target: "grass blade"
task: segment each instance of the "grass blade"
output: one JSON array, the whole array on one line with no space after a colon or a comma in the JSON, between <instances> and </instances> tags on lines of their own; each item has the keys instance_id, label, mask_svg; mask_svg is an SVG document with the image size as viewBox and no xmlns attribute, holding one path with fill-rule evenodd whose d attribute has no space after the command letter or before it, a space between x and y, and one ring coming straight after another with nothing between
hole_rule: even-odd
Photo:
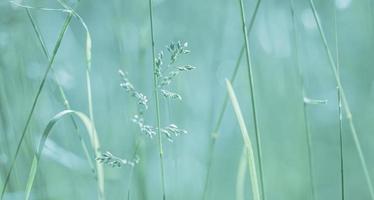
<instances>
[{"instance_id":1,"label":"grass blade","mask_svg":"<svg viewBox=\"0 0 374 200\"><path fill-rule=\"evenodd\" d=\"M49 61L50 57L48 51L46 47L41 33L36 22L32 16L29 8L25 8L29 19L32 25L34 31L38 39L39 44L42 48L43 53ZM88 160L89 160L89 164L93 173L95 174L96 173L92 161L87 158L91 158L88 152L87 146L79 132L78 126L77 123L72 116L70 116L73 126L77 135L79 139L85 155ZM69 102L67 98L66 97L63 87L56 81L57 86L64 106L66 110L71 110L71 107ZM53 65L52 66L52 73L54 76L57 81L57 77L54 70Z\"/></svg>"},{"instance_id":2,"label":"grass blade","mask_svg":"<svg viewBox=\"0 0 374 200\"><path fill-rule=\"evenodd\" d=\"M254 84L252 68L253 68L251 58L250 48L249 46L248 31L246 25L246 17L243 0L238 0L240 5L241 16L242 28L243 35L245 42L246 62L247 66L248 76L250 87L251 104L252 110L252 115L255 133L257 141L256 143L257 147L257 156L258 160L259 168L261 191L263 199L265 199L264 178L263 179L262 157L262 152L261 141L258 124L258 120L256 112L256 100L254 88Z\"/></svg>"},{"instance_id":3,"label":"grass blade","mask_svg":"<svg viewBox=\"0 0 374 200\"><path fill-rule=\"evenodd\" d=\"M246 160L246 152L244 148L239 162L237 178L236 187L236 199L239 200L245 200L245 179L247 163Z\"/></svg>"},{"instance_id":4,"label":"grass blade","mask_svg":"<svg viewBox=\"0 0 374 200\"><path fill-rule=\"evenodd\" d=\"M353 117L343 88L341 82L337 69L337 65L336 65L333 57L327 42L322 26L317 12L313 0L310 0L310 5L313 12L313 15L317 24L320 36L322 41L329 60L331 70L333 72L338 89L340 91L342 107L346 115L351 132L354 141L358 154L362 168L364 173L371 199L374 200L374 193L372 180L371 180L368 168L362 149L353 120Z\"/></svg>"},{"instance_id":5,"label":"grass blade","mask_svg":"<svg viewBox=\"0 0 374 200\"><path fill-rule=\"evenodd\" d=\"M100 147L99 142L97 139L97 134L93 124L88 117L84 114L83 113L71 110L65 110L55 115L48 123L43 133L38 146L37 152L34 156L27 183L26 192L26 199L29 199L31 190L32 188L37 171L40 160L45 143L47 139L50 134L52 129L57 122L67 115L76 115L83 123L88 133L88 135L90 139L91 145L94 152L96 158L99 154L99 149ZM96 162L96 167L102 166L102 164L101 166L97 160Z\"/></svg>"},{"instance_id":6,"label":"grass blade","mask_svg":"<svg viewBox=\"0 0 374 200\"><path fill-rule=\"evenodd\" d=\"M251 141L249 137L245 122L237 99L235 93L229 80L226 79L226 84L228 93L230 97L231 102L240 127L241 132L245 148L245 149L248 165L252 190L253 200L260 200L260 191L258 181L254 155L252 146Z\"/></svg>"},{"instance_id":7,"label":"grass blade","mask_svg":"<svg viewBox=\"0 0 374 200\"><path fill-rule=\"evenodd\" d=\"M208 151L208 156L207 173L205 179L205 181L203 193L203 199L207 199L209 181L210 177L213 160L213 155L216 141L219 135L219 131L225 111L227 107L228 101L228 95L226 92L219 114L219 116L216 123L214 128L210 136L211 140L209 144ZM244 53L245 48L245 44L243 44L236 62L233 73L230 79L232 83L235 81L238 70ZM261 1L262 0L258 0L255 7L254 11L251 17L251 20L248 26L248 31L250 32L251 31L255 21L259 8Z\"/></svg>"},{"instance_id":8,"label":"grass blade","mask_svg":"<svg viewBox=\"0 0 374 200\"><path fill-rule=\"evenodd\" d=\"M41 82L38 89L29 113L19 141L17 145L16 151L14 156L11 161L10 167L7 173L2 190L1 194L0 199L3 199L9 180L15 165L15 163L19 154L20 149L24 139L31 120L41 93L44 87L48 74L51 69L59 48L61 44L63 37L72 18L72 13L69 13L65 20L65 21L60 32L56 43L53 50L51 58L49 61L48 66L44 74Z\"/></svg>"},{"instance_id":9,"label":"grass blade","mask_svg":"<svg viewBox=\"0 0 374 200\"><path fill-rule=\"evenodd\" d=\"M89 29L82 17L77 13L76 13L74 9L70 7L62 1L61 0L57 0L63 7L67 9L72 11L84 29L86 34L85 49L86 72L87 97L89 116L92 123L93 124L92 129L95 129L95 125L93 109L92 95L91 82L90 73L91 75L92 55L92 41ZM104 174L104 170L102 165L98 165L100 166L97 166L98 171L97 172L98 179L97 180L99 190L98 191L98 198L101 199L105 199L105 195L104 182L105 179ZM96 139L94 140L99 140L98 138L94 138ZM98 136L96 135L93 136L96 137Z\"/></svg>"},{"instance_id":10,"label":"grass blade","mask_svg":"<svg viewBox=\"0 0 374 200\"><path fill-rule=\"evenodd\" d=\"M338 108L339 128L338 133L339 131L339 140L340 166L341 186L341 194L342 200L346 199L345 198L345 194L344 173L344 162L343 141L343 125L342 118L343 120L342 104L342 100L341 93L339 87L337 87ZM334 24L335 40L336 60L336 67L339 78L340 76L340 72L339 53L339 42L338 35L337 14L337 10L335 5L334 7Z\"/></svg>"}]
</instances>

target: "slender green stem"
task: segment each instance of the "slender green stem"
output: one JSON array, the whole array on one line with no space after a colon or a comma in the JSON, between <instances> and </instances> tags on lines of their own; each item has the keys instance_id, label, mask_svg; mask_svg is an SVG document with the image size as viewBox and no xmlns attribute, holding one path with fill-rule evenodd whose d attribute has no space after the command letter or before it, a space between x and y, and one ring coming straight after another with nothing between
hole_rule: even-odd
<instances>
[{"instance_id":1,"label":"slender green stem","mask_svg":"<svg viewBox=\"0 0 374 200\"><path fill-rule=\"evenodd\" d=\"M337 87L338 110L339 126L338 130L339 134L339 147L340 153L339 151L340 157L340 168L341 188L341 194L342 200L346 199L345 198L344 171L344 162L343 141L343 125L342 118L343 114L342 109L342 100L341 93L339 87ZM339 44L337 20L337 13L335 5L334 7L334 18L335 40L336 60L336 67L338 75L339 76L340 76L340 72L339 53Z\"/></svg>"},{"instance_id":2,"label":"slender green stem","mask_svg":"<svg viewBox=\"0 0 374 200\"><path fill-rule=\"evenodd\" d=\"M265 200L264 177L263 179L262 157L261 140L259 132L258 121L256 111L256 102L254 87L254 83L252 69L252 65L250 49L249 44L248 33L246 25L246 18L243 0L239 0L241 13L241 17L243 36L245 41L246 59L248 73L248 77L250 86L251 104L252 110L252 116L254 123L254 129L257 141L256 144L259 169L260 180L260 185L262 197Z\"/></svg>"},{"instance_id":3,"label":"slender green stem","mask_svg":"<svg viewBox=\"0 0 374 200\"><path fill-rule=\"evenodd\" d=\"M293 0L290 0L291 13L292 17L293 32L294 44L294 50L295 54L293 56L295 60L294 62L296 66L299 78L299 84L301 87L302 93L302 97L301 102L303 102L303 113L304 127L306 135L307 148L308 158L309 176L311 187L311 199L315 199L315 191L313 171L312 152L311 136L309 128L309 119L307 115L307 105L304 101L305 96L306 97L304 80L303 75L302 69L299 63L298 47L297 36L297 28L295 20L295 9Z\"/></svg>"},{"instance_id":4,"label":"slender green stem","mask_svg":"<svg viewBox=\"0 0 374 200\"><path fill-rule=\"evenodd\" d=\"M43 76L43 78L40 84L35 97L29 113L19 141L17 145L16 151L11 163L10 167L5 179L1 194L0 199L3 199L7 185L10 179L11 174L14 168L15 163L19 154L20 149L28 128L35 109L41 93L46 81L48 74L51 69L59 48L60 46L64 35L73 16L73 13L69 13L65 20L65 21L60 32L56 43L53 50L51 58L49 61L48 66Z\"/></svg>"},{"instance_id":5,"label":"slender green stem","mask_svg":"<svg viewBox=\"0 0 374 200\"><path fill-rule=\"evenodd\" d=\"M47 59L48 60L50 60L50 57L39 28L30 12L30 8L26 8L26 11L33 28L34 31L38 39L38 41L42 49L43 53ZM73 125L75 131L80 141L85 155L89 163L92 172L95 174L95 170L94 165L89 154L87 146L80 133L79 134L79 129L77 123L73 117L69 116ZM69 102L66 96L62 86L56 81L57 86L61 97L63 101L63 104L66 110L71 110L71 107ZM57 81L57 77L55 72L54 71L53 64L52 67L52 73L54 76Z\"/></svg>"},{"instance_id":6,"label":"slender green stem","mask_svg":"<svg viewBox=\"0 0 374 200\"><path fill-rule=\"evenodd\" d=\"M154 91L156 110L157 127L158 141L159 149L160 163L160 167L162 190L162 200L166 200L165 183L165 177L163 155L163 151L162 136L160 131L161 127L160 110L158 89L157 84L158 86L158 79L156 71L155 54L155 44L154 40L153 21L152 4L152 0L148 0L149 4L149 12L150 22L151 36L152 50L153 76L154 80L153 85L154 83Z\"/></svg>"},{"instance_id":7,"label":"slender green stem","mask_svg":"<svg viewBox=\"0 0 374 200\"><path fill-rule=\"evenodd\" d=\"M205 179L204 189L203 194L203 199L207 199L209 181L210 177L213 160L213 155L215 147L215 144L219 134L219 130L221 125L224 114L225 113L229 98L227 93L225 93L224 101L223 101L217 121L213 130L211 133L210 138L211 139L209 143L208 152L208 156L207 173ZM235 64L234 71L230 79L230 82L234 83L244 52L245 48L245 44L243 44ZM248 27L248 30L251 31L256 18L259 7L261 0L257 0L256 6L253 13L251 17L251 20Z\"/></svg>"},{"instance_id":8,"label":"slender green stem","mask_svg":"<svg viewBox=\"0 0 374 200\"><path fill-rule=\"evenodd\" d=\"M343 88L341 82L337 68L337 65L336 65L333 57L328 45L318 14L315 7L314 2L313 0L310 0L310 5L313 12L314 17L317 24L320 36L323 42L324 47L328 56L329 61L330 63L330 67L334 75L337 86L341 96L342 109L343 109L346 115L351 132L357 151L365 177L370 194L371 199L374 200L374 194L373 185L370 176L366 161L362 150L361 146L353 120L352 114L349 105Z\"/></svg>"}]
</instances>

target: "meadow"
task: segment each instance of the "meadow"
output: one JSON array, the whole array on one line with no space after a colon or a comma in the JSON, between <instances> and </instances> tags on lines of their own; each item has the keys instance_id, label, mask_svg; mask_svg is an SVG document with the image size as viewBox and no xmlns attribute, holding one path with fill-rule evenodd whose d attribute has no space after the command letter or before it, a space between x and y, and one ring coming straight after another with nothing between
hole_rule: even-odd
<instances>
[{"instance_id":1,"label":"meadow","mask_svg":"<svg viewBox=\"0 0 374 200\"><path fill-rule=\"evenodd\" d=\"M203 200L374 200L374 122L374 1L370 0L188 0L114 0L110 1L88 0L0 0L0 200L37 199L50 199Z\"/></svg>"}]
</instances>

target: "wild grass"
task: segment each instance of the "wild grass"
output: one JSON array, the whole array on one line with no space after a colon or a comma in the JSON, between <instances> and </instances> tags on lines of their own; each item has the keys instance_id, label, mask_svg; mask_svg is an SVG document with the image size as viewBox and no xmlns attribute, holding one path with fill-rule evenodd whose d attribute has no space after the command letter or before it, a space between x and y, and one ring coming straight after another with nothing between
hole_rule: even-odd
<instances>
[{"instance_id":1,"label":"wild grass","mask_svg":"<svg viewBox=\"0 0 374 200\"><path fill-rule=\"evenodd\" d=\"M213 161L213 155L217 138L219 137L219 130L221 126L223 118L224 115L226 110L229 98L227 93L225 93L225 96L222 105L221 105L219 114L213 130L212 131L210 135L210 140L208 146L208 155L207 160L208 158L207 170L204 185L203 195L203 199L206 199L208 195L208 189ZM235 81L241 62L242 58L244 54L245 47L245 43L242 46L235 65L234 70L229 81L233 83ZM261 1L261 0L256 1L256 5L249 24L248 27L248 32L250 33L254 24L257 14Z\"/></svg>"},{"instance_id":2,"label":"wild grass","mask_svg":"<svg viewBox=\"0 0 374 200\"><path fill-rule=\"evenodd\" d=\"M157 151L159 162L156 168L160 170L156 175L159 173L160 184L154 183L153 177L149 177L146 170L155 169L147 161L145 157L138 158L138 151L145 152L153 148L145 148L140 143L142 138L136 137L132 157L129 159L124 159L117 155L108 151L102 151L100 147L100 141L96 130L94 109L99 110L93 103L93 92L97 92L92 84L91 73L93 59L96 59L92 52L92 40L88 25L76 11L62 0L56 0L63 8L61 9L26 6L13 1L14 5L24 8L25 10L43 54L48 61L47 69L45 69L36 93L31 100L32 105L30 110L27 114L25 124L22 123L22 131L20 137L15 146L16 151L14 157L11 157L10 161L4 161L3 152L0 152L0 164L3 162L9 162L9 168L1 169L6 171L4 179L1 177L0 184L3 184L1 192L0 200L6 198L7 191L17 193L9 184L17 171L20 152L23 148L25 137L30 130L31 124L36 113L40 103L41 93L45 92L45 88L48 78L52 73L55 79L60 78L54 73L53 66L55 60L66 31L69 27L71 22L76 19L83 30L85 35L84 48L85 54L84 58L85 64L85 84L83 84L86 93L84 96L84 105L88 111L87 114L73 110L69 100L62 86L56 81L58 90L59 100L63 101L64 110L58 113L49 120L36 147L31 166L26 165L23 169L29 170L28 178L26 182L26 186L23 191L25 194L25 199L30 199L34 198L34 193L43 193L34 189L34 184L37 176L41 176L44 169L40 168L40 162L45 159L41 158L47 147L46 143L49 139L53 128L62 119L68 118L73 126L72 134L80 140L84 155L96 180L97 199L104 199L112 196L130 199L134 198L132 194L134 188L142 195L137 199L144 199L148 196L152 199L172 199L176 196L185 198L185 199L198 196L205 200L209 199L209 189L214 189L209 187L210 181L213 180L212 176L212 167L214 163L214 154L216 143L220 135L220 130L224 123L224 117L227 106L231 102L241 134L244 146L238 165L237 171L231 169L230 173L224 174L230 179L226 182L218 183L223 187L232 193L226 195L233 199L236 194L236 199L243 200L251 194L251 199L260 200L273 196L278 195L271 190L278 181L273 179L284 176L272 172L266 173L268 182L264 181L265 178L263 169L262 140L262 136L260 133L260 125L265 129L265 125L269 125L272 119L261 118L261 124L259 121L258 113L259 109L264 112L273 112L259 106L256 96L257 84L265 84L263 78L267 78L267 74L262 74L258 77L254 71L264 63L268 62L261 62L258 66L253 64L251 52L256 50L256 57L258 49L262 48L262 39L272 39L270 38L254 37L259 43L252 45L250 38L251 34L261 2L261 0L257 0L249 23L246 22L247 16L246 2L243 0L238 0L240 11L241 38L244 42L236 61L230 80L226 80L227 92L225 89L225 95L222 104L220 105L218 114L212 130L209 134L210 135L208 147L202 146L198 141L194 141L195 135L189 142L193 141L198 147L208 151L206 158L200 160L199 154L189 155L190 160L180 162L185 165L187 161L193 161L193 163L187 163L189 168L191 164L191 171L179 171L179 163L174 165L175 173L179 173L184 174L182 178L175 178L176 182L172 182L170 177L173 173L169 171L173 163L167 163L165 156L165 138L168 141L173 141L174 137L179 135L186 134L187 130L180 128L173 123L166 123L169 119L163 119L163 101L166 100L169 107L169 101L179 102L183 99L181 94L173 91L174 88L179 86L172 86L171 82L181 73L193 70L195 67L188 65L180 65L177 61L179 56L190 52L187 48L188 44L183 42L173 42L166 47L169 57L165 59L163 51L156 54L157 45L155 40L162 41L155 38L154 21L162 19L167 15L161 15L156 19L153 12L156 7L165 5L167 1L155 1L149 0L138 5L147 6L146 14L150 21L144 25L150 29L139 27L145 30L143 35L149 34L151 43L152 63L153 81L147 88L151 88L153 98L148 98L145 93L139 92L138 88L131 83L132 78L127 74L126 70L120 71L121 81L120 86L128 94L136 100L138 110L131 119L134 123L138 133L142 133L150 138L157 137ZM370 166L368 165L361 146L357 131L347 98L340 77L340 71L341 63L340 52L344 45L340 46L339 36L338 23L337 8L334 8L334 24L335 48L336 56L333 56L327 42L324 30L313 0L309 0L315 22L316 22L320 37L327 55L330 67L334 75L337 88L337 113L339 121L339 128L332 130L339 134L339 161L340 167L335 169L340 175L341 191L337 191L343 200L346 198L346 191L348 184L352 184L346 178L344 169L344 165L348 162L343 144L349 138L343 137L343 122L349 126L358 155L371 199L374 200L374 190L372 181L370 177ZM302 126L306 141L301 141L307 151L309 174L302 178L301 183L310 181L311 188L310 189L311 194L300 194L301 192L291 194L286 197L290 198L299 195L305 197L316 199L317 190L315 181L318 177L313 172L317 169L313 167L313 151L311 139L311 133L309 125L314 122L308 114L309 109L314 105L326 104L326 100L321 100L309 98L304 83L304 79L307 75L303 70L303 63L299 60L304 49L298 48L300 46L299 42L303 36L298 29L297 20L306 20L301 16L296 15L295 10L294 0L289 1L292 20L290 23L292 31L291 38L292 52L290 56L294 63L298 74L297 77L299 79L291 84L297 84L299 90L295 91L302 94L296 100L299 104L294 107L302 105L302 117L300 126ZM37 22L32 14L31 9L62 12L67 15L63 24L59 31L58 38L54 45L51 54L48 50L41 31L40 30ZM247 74L245 79L249 81L249 90L244 94L250 97L249 108L251 121L246 124L243 114L236 95L232 85L237 78L243 56L245 56L245 62ZM125 188L118 186L115 188L122 188L122 191L115 190L113 186L117 181L121 181L122 177L117 176L116 172L111 173L107 178L104 175L104 166L118 167L131 166L126 173L125 183L128 174L128 181ZM196 185L200 185L193 176L197 173L200 168L204 168L207 170L203 182L204 187L202 193L189 195L190 191L198 190ZM207 81L196 79L198 83L190 83L185 85L188 90L194 92L200 88L195 86L203 86ZM82 121L88 135L90 145L87 145L80 133L84 133L78 127ZM199 116L190 120L186 124L197 121L203 121L202 119L209 110L197 110ZM145 172L143 179L139 181L139 185L135 185L134 170ZM191 113L199 108L199 102L194 98L188 108ZM150 108L156 112L150 118L154 121L154 125L148 124L147 111ZM128 68L127 64L133 61L127 61L127 54L125 60L122 56L123 64L123 68ZM182 146L187 153L191 152L195 153L200 150L191 151L190 146ZM275 171L284 169L281 162L280 166L272 166L268 169L277 168ZM260 49L258 56L262 56L266 55L271 57L271 52L262 53ZM130 37L122 41L133 40L132 36L126 32L125 37ZM113 118L103 123L111 123L115 124L117 119ZM247 128L247 124L253 128L253 134L249 134ZM182 151L175 152L177 160L185 157L178 154ZM109 188L109 192L105 192L104 184L104 180L108 180L105 186ZM299 187L309 191L309 186L303 185ZM205 76L210 76L208 80L213 80L211 71ZM1 36L2 31L0 31L0 50L2 47L2 40ZM230 186L229 183L236 180L236 186ZM186 3L179 9L184 9L190 3ZM131 29L131 26L127 27L128 24L124 22L123 27ZM175 195L176 191L183 191L183 194ZM84 187L78 189L79 193L83 193ZM114 190L121 194L117 195L111 194ZM211 95L217 95L218 91L212 91ZM277 132L273 132L271 136L279 136ZM145 52L140 59L144 64L144 58ZM132 127L125 127L131 132L133 132ZM191 178L192 182L181 182L186 180ZM259 33L263 35L261 27L259 26ZM226 166L224 161L220 160L220 164ZM196 31L192 29L186 29L182 31L186 31ZM40 183L41 187L50 183ZM222 61L226 58L213 58ZM275 147L269 146L267 150L271 150ZM269 160L270 162L273 155L269 154ZM347 121L343 121L343 116L347 117ZM231 144L223 148L232 148ZM221 195L221 191L215 191L217 194ZM122 37L122 33L118 33L118 37ZM154 194L162 193L160 197ZM199 166L202 162L207 165ZM177 14L184 15L183 11ZM171 35L173 31L169 30L171 32L166 35ZM240 50L239 48L231 50L234 51ZM3 123L0 117L0 126ZM196 125L187 125L188 128ZM202 35L201 32L193 34ZM2 60L0 60L0 67L2 66ZM298 176L298 172L296 172L294 177ZM165 12L165 10L160 9L160 12ZM187 142L182 145L192 144ZM110 37L106 33L104 37ZM259 72L265 72L265 70L259 70ZM111 108L116 105L108 105ZM282 141L289 138L281 138ZM291 170L287 168L287 174ZM281 92L285 93L288 88ZM248 185L246 180L251 181ZM264 19L268 20L266 14ZM272 84L277 83L277 81L273 81ZM275 160L278 161L284 162L284 160ZM15 185L22 185L22 182ZM224 6L232 5L228 3ZM172 19L169 24L173 24ZM273 87L269 85L263 87ZM0 107L5 107L3 103ZM148 192L152 190L152 195ZM266 6L271 8L270 4ZM277 5L273 7L278 9ZM139 16L144 17L142 13ZM232 15L228 15L224 17L229 17ZM173 119L173 116L167 117ZM230 157L232 155L223 155ZM140 162L141 166L136 164ZM144 167L141 170L137 168ZM216 189L222 189L218 186ZM175 192L172 188L177 189ZM205 58L197 58L202 60ZM106 130L102 132L110 132ZM138 75L143 77L143 74ZM0 26L2 22L0 19ZM122 122L124 120L117 120ZM265 31L268 31L265 27ZM290 83L285 81L284 83ZM265 185L267 186L265 191ZM104 137L104 135L99 136Z\"/></svg>"},{"instance_id":3,"label":"wild grass","mask_svg":"<svg viewBox=\"0 0 374 200\"><path fill-rule=\"evenodd\" d=\"M37 37L39 43L42 49L43 53L47 59L47 60L51 60L42 35L35 20L33 18L29 8L26 8L26 11L33 28L34 31ZM93 173L95 174L95 170L94 165L90 159L90 154L89 154L87 146L80 133L79 134L79 129L76 121L70 114L70 118L73 125L75 131L79 139L85 155L88 160L89 160L89 164ZM67 98L63 88L58 81L56 81L59 93L63 102L64 108L67 110L71 110L70 102ZM57 80L57 75L56 74L53 67L52 68L52 75L53 73L55 79Z\"/></svg>"},{"instance_id":4,"label":"wild grass","mask_svg":"<svg viewBox=\"0 0 374 200\"><path fill-rule=\"evenodd\" d=\"M309 0L310 6L313 12L313 15L318 27L319 33L329 60L330 67L333 73L341 99L341 103L346 116L355 145L357 151L367 184L371 199L374 199L374 193L373 184L371 180L369 171L367 163L362 150L361 144L359 140L355 125L354 123L352 114L341 82L337 65L334 60L334 58L328 45L326 37L323 29L313 0Z\"/></svg>"},{"instance_id":5,"label":"wild grass","mask_svg":"<svg viewBox=\"0 0 374 200\"><path fill-rule=\"evenodd\" d=\"M20 141L18 144L15 157L14 158L14 162L12 162L11 167L6 179L1 197L2 198L6 188L10 175L15 163L17 156L28 126L35 109L39 96L44 85L49 72L52 68L54 60L63 37L71 20L73 16L77 16L78 20L82 25L86 32L86 45L85 49L86 55L86 74L87 94L88 108L89 112L90 120L93 125L91 132L95 131L94 130L93 108L92 104L91 85L90 75L91 65L91 49L92 43L90 34L87 26L81 17L69 6L61 1L57 1L66 9L60 9L38 8L36 9L51 11L58 11L67 12L68 14L54 49L47 69L44 75L35 99L30 113L23 133ZM97 160L96 165L96 172L98 187L98 199L105 199L104 194L104 173L102 165L99 165ZM34 9L35 7L21 5L17 3L14 4L20 7L24 7L27 11L28 16L32 24L34 30L42 47L44 53L47 58L49 57L41 35L39 30L28 9ZM37 171L37 166L35 157L31 169L26 191L26 197L29 198L30 193L33 183L35 175L31 175ZM58 86L60 94L64 100L64 104L66 108L70 108L69 102L67 100L63 90L61 86ZM86 156L88 157L89 155L87 151L87 148L84 142L78 134ZM95 156L97 156L100 148L99 143L95 144ZM77 132L77 127L75 122L73 118L72 119ZM90 165L92 168L92 161L90 164L90 159L88 159ZM94 138L95 141L99 141L98 138ZM97 137L95 133L92 137Z\"/></svg>"},{"instance_id":6,"label":"wild grass","mask_svg":"<svg viewBox=\"0 0 374 200\"><path fill-rule=\"evenodd\" d=\"M341 93L339 87L337 87L337 98L338 106L337 104L338 110L338 122L339 126L338 130L339 138L339 145L340 163L340 167L341 187L341 196L342 200L346 199L345 198L345 194L344 173L344 161L343 140L343 117L342 104L342 100ZM334 9L334 23L335 43L336 64L337 73L340 79L340 72L339 51L339 38L338 33L337 10L335 6Z\"/></svg>"},{"instance_id":7,"label":"wild grass","mask_svg":"<svg viewBox=\"0 0 374 200\"><path fill-rule=\"evenodd\" d=\"M246 156L247 160L248 169L250 176L249 178L251 182L253 200L259 200L261 199L260 195L260 191L258 181L257 173L256 169L255 158L252 145L251 142L246 126L245 121L240 108L237 98L230 82L226 79L226 84L228 93L237 118L238 123L240 127L242 138L244 143ZM242 171L243 173L241 176L244 177L244 173L246 171Z\"/></svg>"},{"instance_id":8,"label":"wild grass","mask_svg":"<svg viewBox=\"0 0 374 200\"><path fill-rule=\"evenodd\" d=\"M10 166L5 179L3 187L1 192L0 199L3 199L6 189L7 186L9 182L11 174L14 169L17 158L19 154L20 149L23 142L32 117L34 113L36 107L41 93L44 87L49 73L51 69L58 51L65 33L71 20L74 14L70 13L69 13L66 18L64 23L58 36L58 38L54 46L53 51L46 70L45 71L42 79L37 91L34 99L32 105L22 132L16 148L15 154L12 159L10 163Z\"/></svg>"},{"instance_id":9,"label":"wild grass","mask_svg":"<svg viewBox=\"0 0 374 200\"><path fill-rule=\"evenodd\" d=\"M158 84L157 71L156 73L157 68L156 63L155 48L155 44L153 26L153 9L152 0L148 0L149 6L150 29L151 33L150 32L151 37L152 53L153 73L153 81L154 87L153 85L155 101L156 113L157 128L158 140L159 149L160 163L161 187L162 185L162 200L166 200L165 177L164 161L163 154L163 149L162 136L160 131L161 127L160 110L159 100L158 87L157 89Z\"/></svg>"},{"instance_id":10,"label":"wild grass","mask_svg":"<svg viewBox=\"0 0 374 200\"><path fill-rule=\"evenodd\" d=\"M100 150L100 145L95 128L91 120L83 113L71 110L64 110L53 117L48 123L45 129L39 142L38 148L33 159L29 175L25 192L26 192L26 199L30 199L30 193L32 189L33 184L38 168L43 149L44 149L45 143L49 136L54 125L66 115L76 115L83 123L88 133L93 151L94 151L95 156L99 156ZM91 158L87 158L88 163L92 163ZM100 177L100 170L98 170L98 180ZM102 200L105 196L99 196ZM96 165L97 167L101 165Z\"/></svg>"},{"instance_id":11,"label":"wild grass","mask_svg":"<svg viewBox=\"0 0 374 200\"><path fill-rule=\"evenodd\" d=\"M249 93L251 98L252 117L253 121L254 129L256 137L257 156L258 160L259 170L260 183L260 187L262 198L264 200L266 199L265 195L264 180L262 161L262 154L261 139L260 135L258 117L256 112L257 112L256 102L255 91L253 71L253 66L252 62L250 49L248 35L248 31L246 25L246 12L245 12L243 0L239 0L240 6L241 15L242 29L243 35L245 42L245 46L246 60L250 89Z\"/></svg>"}]
</instances>

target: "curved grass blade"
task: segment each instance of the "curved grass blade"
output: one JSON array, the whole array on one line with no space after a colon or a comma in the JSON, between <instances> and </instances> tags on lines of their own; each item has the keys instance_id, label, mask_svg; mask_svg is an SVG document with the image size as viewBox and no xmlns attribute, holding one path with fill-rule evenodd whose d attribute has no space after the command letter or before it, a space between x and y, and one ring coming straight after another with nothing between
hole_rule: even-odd
<instances>
[{"instance_id":1,"label":"curved grass blade","mask_svg":"<svg viewBox=\"0 0 374 200\"><path fill-rule=\"evenodd\" d=\"M61 44L63 37L72 18L72 13L70 12L66 18L58 37L57 41L54 47L51 58L49 61L48 66L44 74L41 82L38 89L29 113L19 141L17 145L15 154L11 161L10 167L7 173L1 193L0 199L4 199L3 198L13 170L22 144L26 134L28 128L32 117L39 99L41 93L44 87L48 74L51 69L59 48Z\"/></svg>"},{"instance_id":2,"label":"curved grass blade","mask_svg":"<svg viewBox=\"0 0 374 200\"><path fill-rule=\"evenodd\" d=\"M93 124L88 117L84 114L80 112L71 110L64 110L53 117L48 123L44 131L39 143L38 148L33 160L28 179L26 189L26 199L29 199L31 190L32 188L37 171L44 146L46 141L50 134L52 129L57 122L67 115L76 115L83 123L87 131L90 141L95 157L99 156L100 151L100 147L99 142L97 139L97 134ZM96 166L97 170L98 178L100 178L100 176L103 172L103 168L101 164L96 160ZM98 188L99 190L102 188Z\"/></svg>"},{"instance_id":3,"label":"curved grass blade","mask_svg":"<svg viewBox=\"0 0 374 200\"><path fill-rule=\"evenodd\" d=\"M340 91L342 107L346 115L351 132L356 148L364 174L367 184L371 199L374 200L374 192L373 185L365 158L362 149L353 120L353 117L341 82L337 67L327 42L317 11L313 0L310 0L309 2L312 10L314 18L317 24L320 36L322 41L329 60L331 70L332 70L339 91Z\"/></svg>"},{"instance_id":4,"label":"curved grass blade","mask_svg":"<svg viewBox=\"0 0 374 200\"><path fill-rule=\"evenodd\" d=\"M92 54L92 41L89 29L82 17L72 8L70 7L62 1L60 0L56 0L66 9L71 10L73 14L77 17L78 21L80 22L86 33L85 50L86 72L86 76L87 96L89 115L90 119L93 125L93 130L95 127L95 123L93 109L92 95L91 84L91 80L90 76L91 72ZM98 188L99 186L98 197L100 199L105 199L104 184L104 173L98 173ZM97 135L94 136L97 137ZM95 139L98 140L98 138Z\"/></svg>"},{"instance_id":5,"label":"curved grass blade","mask_svg":"<svg viewBox=\"0 0 374 200\"><path fill-rule=\"evenodd\" d=\"M235 93L229 80L226 79L226 84L228 93L230 97L231 102L239 124L244 144L245 148L246 156L248 164L249 171L252 190L253 200L260 200L260 191L258 181L254 154L251 142L242 113L237 99Z\"/></svg>"}]
</instances>

